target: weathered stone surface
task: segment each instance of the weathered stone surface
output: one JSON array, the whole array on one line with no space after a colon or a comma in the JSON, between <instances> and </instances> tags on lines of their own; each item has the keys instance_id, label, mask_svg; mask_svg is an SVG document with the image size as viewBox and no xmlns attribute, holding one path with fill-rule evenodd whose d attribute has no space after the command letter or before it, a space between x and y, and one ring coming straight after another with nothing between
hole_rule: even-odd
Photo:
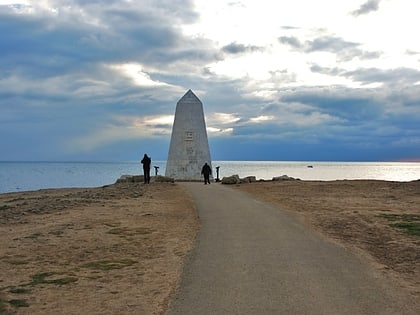
<instances>
[{"instance_id":1,"label":"weathered stone surface","mask_svg":"<svg viewBox=\"0 0 420 315\"><path fill-rule=\"evenodd\" d=\"M272 181L279 181L292 180L296 180L295 178L287 176L288 175L281 175L283 176L274 177L273 176Z\"/></svg>"},{"instance_id":2,"label":"weathered stone surface","mask_svg":"<svg viewBox=\"0 0 420 315\"><path fill-rule=\"evenodd\" d=\"M247 176L249 177L241 178L240 181L242 183L253 183L257 181L255 176Z\"/></svg>"},{"instance_id":3,"label":"weathered stone surface","mask_svg":"<svg viewBox=\"0 0 420 315\"><path fill-rule=\"evenodd\" d=\"M167 162L165 176L173 178L176 180L201 180L201 172L202 166L206 163L211 166L211 160L204 115L203 106L201 102L190 89L178 102L176 106L175 117L173 126Z\"/></svg>"},{"instance_id":4,"label":"weathered stone surface","mask_svg":"<svg viewBox=\"0 0 420 315\"><path fill-rule=\"evenodd\" d=\"M142 175L123 175L118 179L117 179L116 183L136 182L144 182L144 176Z\"/></svg>"},{"instance_id":5,"label":"weathered stone surface","mask_svg":"<svg viewBox=\"0 0 420 315\"><path fill-rule=\"evenodd\" d=\"M221 183L224 184L239 184L241 181L238 175L231 175L233 176L224 177L222 178Z\"/></svg>"},{"instance_id":6,"label":"weathered stone surface","mask_svg":"<svg viewBox=\"0 0 420 315\"><path fill-rule=\"evenodd\" d=\"M142 175L123 175L118 179L117 179L116 183L131 183L144 182L144 176ZM159 176L152 176L151 178L151 182L174 182L174 178L163 176L157 175Z\"/></svg>"}]
</instances>

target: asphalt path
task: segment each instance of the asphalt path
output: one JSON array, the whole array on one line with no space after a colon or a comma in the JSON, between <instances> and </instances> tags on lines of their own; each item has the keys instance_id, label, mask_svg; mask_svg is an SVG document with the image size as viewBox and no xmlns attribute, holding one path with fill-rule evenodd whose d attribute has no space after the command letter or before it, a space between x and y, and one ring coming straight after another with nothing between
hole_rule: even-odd
<instances>
[{"instance_id":1,"label":"asphalt path","mask_svg":"<svg viewBox=\"0 0 420 315\"><path fill-rule=\"evenodd\" d=\"M221 184L180 183L185 186L195 202L202 225L193 250L185 266L179 288L170 306L168 314L172 315L239 314L407 314L420 314L419 310L403 293L396 289L365 259L326 239L297 220L293 215L274 206L257 200L248 194L233 189Z\"/></svg>"}]
</instances>

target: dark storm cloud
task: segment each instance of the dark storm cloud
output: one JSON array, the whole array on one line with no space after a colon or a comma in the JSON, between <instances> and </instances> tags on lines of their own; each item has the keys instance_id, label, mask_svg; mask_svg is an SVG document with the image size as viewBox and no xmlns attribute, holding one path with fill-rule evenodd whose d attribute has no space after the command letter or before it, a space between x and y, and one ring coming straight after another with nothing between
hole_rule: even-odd
<instances>
[{"instance_id":1,"label":"dark storm cloud","mask_svg":"<svg viewBox=\"0 0 420 315\"><path fill-rule=\"evenodd\" d=\"M158 10L131 4L125 6L117 5L119 1L109 1L105 7L102 2L80 2L80 10L85 13L80 17L78 10L68 12L63 9L55 15L45 15L41 16L18 14L10 14L4 7L0 19L0 30L4 36L1 42L2 53L16 64L25 63L27 56L33 59L38 58L43 67L47 68L57 66L59 71L66 67L70 71L87 62L112 62L126 60L135 60L145 62L155 63L176 61L180 59L190 60L196 56L214 58L215 53L208 53L209 43L198 39L192 42L182 37L175 26L181 21L193 21L197 18L197 14L187 6L190 2L181 1L154 1L153 4ZM33 65L32 61L27 62Z\"/></svg>"},{"instance_id":2,"label":"dark storm cloud","mask_svg":"<svg viewBox=\"0 0 420 315\"><path fill-rule=\"evenodd\" d=\"M188 39L182 36L176 25L180 22L194 22L198 16L192 8L191 1L152 1L146 6L130 3L121 6L121 1L108 1L105 7L103 1L75 2L68 1L54 14L43 12L36 14L17 14L8 7L0 6L0 31L3 35L0 44L0 78L4 79L5 84L0 86L0 97L18 91L21 101L26 96L32 100L37 93L47 98L56 96L71 98L77 97L79 92L94 89L103 96L107 95L118 101L119 95L140 96L139 92L150 88L135 86L130 81L119 78L119 84L111 71L104 68L105 64L135 62L177 73L177 67L188 69L189 73L202 70L193 68L195 60L198 64L204 61L210 62L221 58L218 49L212 49L212 43L203 39ZM93 102L103 102L101 96ZM45 81L44 87L38 87Z\"/></svg>"},{"instance_id":3,"label":"dark storm cloud","mask_svg":"<svg viewBox=\"0 0 420 315\"><path fill-rule=\"evenodd\" d=\"M200 17L192 1L181 0L103 1L66 0L35 2L33 13L30 6L0 6L0 108L1 160L64 159L135 159L139 148L152 148L165 160L169 137L147 138L136 124L126 123L137 119L148 128L168 129L168 123L157 118L174 114L176 102L190 87L202 101L206 116L233 118L210 121L207 126L222 130L233 130L228 136L214 137L208 134L217 158L250 159L353 159L371 159L375 152L357 153L357 149L383 145L390 153L401 147L412 152L413 143L420 142L420 135L418 130L420 82L418 70L401 67L392 69L362 68L349 70L341 67L340 62L357 58L367 60L381 57L381 52L364 50L361 44L335 35L318 35L304 40L294 36L281 36L277 43L288 46L292 51L307 54L326 52L337 55L337 67L327 68L312 61L310 71L332 77L343 77L363 85L356 89L339 86L317 86L309 88L301 74L285 66L269 69L266 80L217 74L212 67L218 60L241 59L243 55L271 50L275 43L262 47L246 42L230 41L223 47L199 35L186 36L180 26L199 21ZM303 28L287 26L280 28L287 34L294 34ZM68 150L66 146L71 141L84 143L85 150L77 145ZM123 65L134 65L129 76L124 71ZM50 4L57 11L48 11L40 4ZM380 86L374 89L362 86L375 83ZM415 51L407 51L408 55L417 55ZM135 80L136 75L147 83Z\"/></svg>"},{"instance_id":4,"label":"dark storm cloud","mask_svg":"<svg viewBox=\"0 0 420 315\"><path fill-rule=\"evenodd\" d=\"M168 99L173 99L191 86L188 77L202 71L199 64L221 59L221 53L210 41L199 38L186 38L178 28L179 23L194 23L199 16L194 9L191 1L172 1L163 0L146 2L96 1L49 1L50 6L58 8L54 12L35 6L0 6L0 32L2 36L0 43L0 94L2 113L0 130L3 150L0 159L38 159L36 155L17 157L19 150L12 148L25 147L25 137L8 137L14 129L23 130L38 139L44 139L54 129L54 140L49 141L49 146L38 146L31 150L42 150L46 156L61 151L64 140L89 134L113 124L115 115L139 116L144 115L172 114L172 104ZM167 85L141 86L111 69L107 65L137 63L151 68L147 74L153 80L163 81ZM190 82L200 82L200 78L196 77ZM174 74L165 76L165 72Z\"/></svg>"},{"instance_id":5,"label":"dark storm cloud","mask_svg":"<svg viewBox=\"0 0 420 315\"><path fill-rule=\"evenodd\" d=\"M291 103L305 104L323 113L327 113L340 119L340 123L349 124L356 124L362 121L379 118L382 114L384 109L380 105L380 100L376 99L374 94L370 94L367 90L364 95L358 91L357 93L351 89L335 87L324 89L304 89L288 95L284 95L281 99L282 102Z\"/></svg>"}]
</instances>

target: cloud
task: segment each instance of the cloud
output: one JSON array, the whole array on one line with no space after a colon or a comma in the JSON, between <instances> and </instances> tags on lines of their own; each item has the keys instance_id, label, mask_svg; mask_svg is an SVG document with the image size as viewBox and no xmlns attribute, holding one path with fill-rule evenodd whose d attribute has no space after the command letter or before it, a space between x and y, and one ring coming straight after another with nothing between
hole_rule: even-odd
<instances>
[{"instance_id":1,"label":"cloud","mask_svg":"<svg viewBox=\"0 0 420 315\"><path fill-rule=\"evenodd\" d=\"M289 36L282 36L280 37L279 38L279 42L283 44L285 44L291 46L291 47L299 50L304 47L303 46L303 45L297 37Z\"/></svg>"},{"instance_id":2,"label":"cloud","mask_svg":"<svg viewBox=\"0 0 420 315\"><path fill-rule=\"evenodd\" d=\"M250 118L250 122L257 123L263 123L269 121L276 119L274 118L276 117L272 116L260 115L262 116L254 117Z\"/></svg>"},{"instance_id":3,"label":"cloud","mask_svg":"<svg viewBox=\"0 0 420 315\"><path fill-rule=\"evenodd\" d=\"M351 13L352 15L357 17L358 16L368 14L376 11L379 9L379 5L382 0L367 0L367 2L363 3L360 7L360 8L356 10Z\"/></svg>"},{"instance_id":4,"label":"cloud","mask_svg":"<svg viewBox=\"0 0 420 315\"><path fill-rule=\"evenodd\" d=\"M375 153L358 153L354 148L384 147L388 155L397 150L415 156L417 151L409 146L418 140L420 80L418 65L419 47L410 20L396 21L390 29L387 10L378 10L379 1L367 1L356 11L355 16L375 11L375 28L388 30L385 42L368 28L364 34L361 29L371 16L356 21L347 13L354 9L351 3L343 4L328 0L330 18L324 19L324 9L316 11L319 6L310 1L306 2L311 9L303 12L299 6L269 0L264 7L245 1L224 3L190 0L99 1L16 0L16 4L0 5L0 107L1 159L80 159L84 158L116 159L131 155L142 147L153 148L165 160L176 103L190 87L203 102L210 141L217 145L212 149L220 156L239 156L243 158L266 158L299 157L300 148L316 157L327 156L317 152L335 147L359 157L380 156ZM216 27L214 21L221 13L224 17ZM250 147L260 148L259 152L248 153ZM395 40L403 37L407 40L392 44ZM250 16L256 22L249 26ZM210 5L210 10L197 11ZM284 146L288 152L275 148Z\"/></svg>"},{"instance_id":5,"label":"cloud","mask_svg":"<svg viewBox=\"0 0 420 315\"><path fill-rule=\"evenodd\" d=\"M307 40L302 43L297 37L289 36L282 36L278 39L280 43L289 46L294 50L304 53L325 52L335 54L340 61L349 61L357 57L361 60L376 59L381 56L382 52L378 51L365 51L359 48L361 45L360 43L347 41L340 37L328 35L325 36L317 37L312 40Z\"/></svg>"},{"instance_id":6,"label":"cloud","mask_svg":"<svg viewBox=\"0 0 420 315\"><path fill-rule=\"evenodd\" d=\"M397 88L400 86L413 86L420 81L420 71L415 69L409 68L382 69L376 68L360 68L353 70L348 70L336 67L335 68L323 67L318 65L314 65L310 67L311 71L328 75L340 76L362 83L363 85L376 84L387 86L389 88Z\"/></svg>"},{"instance_id":7,"label":"cloud","mask_svg":"<svg viewBox=\"0 0 420 315\"><path fill-rule=\"evenodd\" d=\"M168 84L157 80L153 80L147 72L143 71L144 67L140 64L136 63L127 63L123 64L112 64L108 66L114 70L131 79L136 85L141 86L168 86Z\"/></svg>"},{"instance_id":8,"label":"cloud","mask_svg":"<svg viewBox=\"0 0 420 315\"><path fill-rule=\"evenodd\" d=\"M157 138L163 135L167 136L171 133L174 116L172 115L155 115L153 116L120 116L114 117L104 126L98 129L92 131L88 134L75 138L69 142L66 146L68 150L76 148L81 148L85 151L95 151L100 147L109 145L121 141L146 139Z\"/></svg>"},{"instance_id":9,"label":"cloud","mask_svg":"<svg viewBox=\"0 0 420 315\"><path fill-rule=\"evenodd\" d=\"M263 50L263 48L257 46L249 45L248 46L234 42L222 47L222 51L229 54L237 54L246 53L250 52L250 53Z\"/></svg>"}]
</instances>

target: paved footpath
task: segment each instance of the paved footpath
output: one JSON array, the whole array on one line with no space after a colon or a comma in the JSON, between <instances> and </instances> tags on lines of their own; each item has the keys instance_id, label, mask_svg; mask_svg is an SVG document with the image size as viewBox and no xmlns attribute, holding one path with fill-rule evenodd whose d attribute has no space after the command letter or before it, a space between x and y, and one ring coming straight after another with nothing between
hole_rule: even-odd
<instances>
[{"instance_id":1,"label":"paved footpath","mask_svg":"<svg viewBox=\"0 0 420 315\"><path fill-rule=\"evenodd\" d=\"M419 309L401 293L394 289L364 260L313 232L287 213L267 203L255 200L252 196L220 184L205 185L201 183L181 183L190 192L197 206L202 226L193 251L186 264L182 277L180 287L172 303L168 315L241 314L353 314L420 314Z\"/></svg>"}]
</instances>

